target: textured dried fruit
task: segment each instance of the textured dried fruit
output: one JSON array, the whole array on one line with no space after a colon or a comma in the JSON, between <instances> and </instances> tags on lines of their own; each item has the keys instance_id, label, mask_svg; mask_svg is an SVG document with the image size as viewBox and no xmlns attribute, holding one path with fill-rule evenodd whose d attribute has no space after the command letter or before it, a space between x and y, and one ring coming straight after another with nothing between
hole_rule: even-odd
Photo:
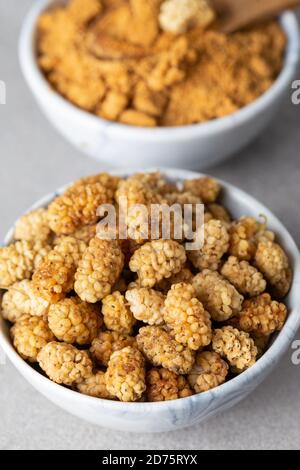
<instances>
[{"instance_id":1,"label":"textured dried fruit","mask_svg":"<svg viewBox=\"0 0 300 470\"><path fill-rule=\"evenodd\" d=\"M221 270L221 274L243 295L247 295L251 297L256 296L260 294L265 291L266 287L266 282L264 279L262 274L253 266L251 266L246 260L239 261L238 258L231 256L223 266Z\"/></svg>"},{"instance_id":2,"label":"textured dried fruit","mask_svg":"<svg viewBox=\"0 0 300 470\"><path fill-rule=\"evenodd\" d=\"M196 357L195 364L188 376L188 381L193 390L197 393L205 392L218 386L225 382L229 367L227 363L220 357L220 355L214 352L205 351L197 354Z\"/></svg>"},{"instance_id":3,"label":"textured dried fruit","mask_svg":"<svg viewBox=\"0 0 300 470\"><path fill-rule=\"evenodd\" d=\"M48 376L51 380L59 384L70 385L80 383L92 375L92 362L87 352L85 351L81 351L69 344L52 341L42 348L37 357L40 367Z\"/></svg>"},{"instance_id":4,"label":"textured dried fruit","mask_svg":"<svg viewBox=\"0 0 300 470\"><path fill-rule=\"evenodd\" d=\"M155 366L163 367L176 373L177 374L188 374L192 367L194 362L194 352L180 344L166 331L163 328L155 326L148 326L140 329L136 338L139 348L150 362Z\"/></svg>"},{"instance_id":5,"label":"textured dried fruit","mask_svg":"<svg viewBox=\"0 0 300 470\"><path fill-rule=\"evenodd\" d=\"M97 372L90 376L85 379L77 385L77 389L80 393L98 398L107 399L115 399L107 390L105 377L105 372L101 371L97 371Z\"/></svg>"},{"instance_id":6,"label":"textured dried fruit","mask_svg":"<svg viewBox=\"0 0 300 470\"><path fill-rule=\"evenodd\" d=\"M131 335L132 329L136 322L136 320L133 315L125 298L120 292L116 291L102 299L102 312L104 319L105 326L110 330L115 331L121 334L126 335Z\"/></svg>"},{"instance_id":7,"label":"textured dried fruit","mask_svg":"<svg viewBox=\"0 0 300 470\"><path fill-rule=\"evenodd\" d=\"M249 261L254 258L258 242L261 240L273 240L275 235L271 232L266 230L266 223L259 223L254 217L242 217L231 225L229 232L230 236L230 242L229 253L241 260L245 260Z\"/></svg>"},{"instance_id":8,"label":"textured dried fruit","mask_svg":"<svg viewBox=\"0 0 300 470\"><path fill-rule=\"evenodd\" d=\"M75 297L64 299L57 303L50 306L48 315L49 327L55 335L57 339L66 343L76 343L80 345L90 344L97 335L99 329L103 322L103 321L95 306L86 303Z\"/></svg>"},{"instance_id":9,"label":"textured dried fruit","mask_svg":"<svg viewBox=\"0 0 300 470\"><path fill-rule=\"evenodd\" d=\"M147 400L151 402L164 401L173 400L190 396L193 394L189 386L185 377L179 376L173 372L163 368L151 368L147 373L146 378L147 388L146 392Z\"/></svg>"},{"instance_id":10,"label":"textured dried fruit","mask_svg":"<svg viewBox=\"0 0 300 470\"><path fill-rule=\"evenodd\" d=\"M129 266L132 271L137 273L142 287L152 287L161 280L179 272L186 261L186 255L184 247L172 240L155 240L145 244L135 252L130 261Z\"/></svg>"},{"instance_id":11,"label":"textured dried fruit","mask_svg":"<svg viewBox=\"0 0 300 470\"><path fill-rule=\"evenodd\" d=\"M201 302L196 297L196 292L193 285L181 283L173 285L167 295L164 311L164 319L171 334L177 342L186 345L192 350L197 350L210 344L212 336L211 323L209 314L204 308Z\"/></svg>"},{"instance_id":12,"label":"textured dried fruit","mask_svg":"<svg viewBox=\"0 0 300 470\"><path fill-rule=\"evenodd\" d=\"M14 238L17 240L21 240L34 241L38 240L46 242L49 238L51 231L48 222L47 210L42 208L35 210L23 216L17 221L15 228Z\"/></svg>"},{"instance_id":13,"label":"textured dried fruit","mask_svg":"<svg viewBox=\"0 0 300 470\"><path fill-rule=\"evenodd\" d=\"M17 282L26 279L30 279L35 268L40 261L47 253L51 249L49 245L47 245L40 241L36 242L22 240L0 249L0 287L5 289Z\"/></svg>"},{"instance_id":14,"label":"textured dried fruit","mask_svg":"<svg viewBox=\"0 0 300 470\"><path fill-rule=\"evenodd\" d=\"M266 293L243 302L242 309L237 316L231 319L230 323L234 326L244 331L251 333L255 333L268 336L274 332L282 329L286 319L287 313L287 309L285 305L276 301L273 301L268 293Z\"/></svg>"},{"instance_id":15,"label":"textured dried fruit","mask_svg":"<svg viewBox=\"0 0 300 470\"><path fill-rule=\"evenodd\" d=\"M217 199L220 193L221 187L219 183L214 179L210 177L201 177L196 179L190 180L186 180L184 183L184 189L201 198L202 201L206 204L210 203L214 203Z\"/></svg>"},{"instance_id":16,"label":"textured dried fruit","mask_svg":"<svg viewBox=\"0 0 300 470\"><path fill-rule=\"evenodd\" d=\"M187 267L183 267L178 273L173 275L167 279L163 279L158 283L156 284L156 288L163 292L163 293L167 294L173 284L177 284L182 282L185 283L192 283L194 276L190 269Z\"/></svg>"},{"instance_id":17,"label":"textured dried fruit","mask_svg":"<svg viewBox=\"0 0 300 470\"><path fill-rule=\"evenodd\" d=\"M213 350L228 361L233 372L240 373L252 366L256 361L258 351L253 340L248 333L239 330L230 326L226 326L222 328L215 330L213 335L212 344Z\"/></svg>"},{"instance_id":18,"label":"textured dried fruit","mask_svg":"<svg viewBox=\"0 0 300 470\"><path fill-rule=\"evenodd\" d=\"M129 402L140 400L146 388L145 379L145 362L141 353L136 348L126 347L113 353L110 358L105 377L107 389L109 393L117 397L120 401Z\"/></svg>"},{"instance_id":19,"label":"textured dried fruit","mask_svg":"<svg viewBox=\"0 0 300 470\"><path fill-rule=\"evenodd\" d=\"M163 294L153 289L143 288L132 288L126 292L126 299L128 302L132 313L136 319L142 321L151 325L160 325L164 323L163 312L165 297Z\"/></svg>"},{"instance_id":20,"label":"textured dried fruit","mask_svg":"<svg viewBox=\"0 0 300 470\"><path fill-rule=\"evenodd\" d=\"M2 313L3 317L13 323L19 319L22 315L27 314L34 316L42 316L48 313L49 303L44 298L40 297L35 289L34 289L32 281L28 280L24 280L14 284L4 293L2 301Z\"/></svg>"},{"instance_id":21,"label":"textured dried fruit","mask_svg":"<svg viewBox=\"0 0 300 470\"><path fill-rule=\"evenodd\" d=\"M101 240L96 237L90 241L89 246L79 264L75 277L75 291L82 300L91 303L96 303L110 293L113 286L119 277L123 268L124 262L124 256L117 241L115 240Z\"/></svg>"},{"instance_id":22,"label":"textured dried fruit","mask_svg":"<svg viewBox=\"0 0 300 470\"><path fill-rule=\"evenodd\" d=\"M205 269L217 270L221 259L228 249L229 245L229 236L224 223L219 220L213 219L204 224L204 237L203 244L200 250L192 250L188 252L188 257L194 266L196 268L200 270ZM202 239L202 231L196 231L195 239L199 238Z\"/></svg>"},{"instance_id":23,"label":"textured dried fruit","mask_svg":"<svg viewBox=\"0 0 300 470\"><path fill-rule=\"evenodd\" d=\"M98 335L93 341L90 350L92 356L99 365L107 366L112 353L128 346L134 346L136 343L135 337L122 335L115 331L101 331Z\"/></svg>"},{"instance_id":24,"label":"textured dried fruit","mask_svg":"<svg viewBox=\"0 0 300 470\"><path fill-rule=\"evenodd\" d=\"M46 344L55 339L53 334L49 328L47 321L36 316L24 315L17 320L17 321L11 329L11 334L14 346L20 355L26 360L30 362L36 362L38 354L40 351Z\"/></svg>"},{"instance_id":25,"label":"textured dried fruit","mask_svg":"<svg viewBox=\"0 0 300 470\"><path fill-rule=\"evenodd\" d=\"M274 295L279 298L283 298L288 292L290 288L292 280L292 272L290 267L288 258L283 249L278 244L271 241L263 241L259 243L255 256L255 264L262 273L270 284L272 288Z\"/></svg>"},{"instance_id":26,"label":"textured dried fruit","mask_svg":"<svg viewBox=\"0 0 300 470\"><path fill-rule=\"evenodd\" d=\"M193 284L196 291L197 298L201 301L210 314L213 320L218 321L223 321L227 320L238 313L242 309L243 296L239 294L235 287L231 284L217 272L208 270L205 270L194 277Z\"/></svg>"}]
</instances>

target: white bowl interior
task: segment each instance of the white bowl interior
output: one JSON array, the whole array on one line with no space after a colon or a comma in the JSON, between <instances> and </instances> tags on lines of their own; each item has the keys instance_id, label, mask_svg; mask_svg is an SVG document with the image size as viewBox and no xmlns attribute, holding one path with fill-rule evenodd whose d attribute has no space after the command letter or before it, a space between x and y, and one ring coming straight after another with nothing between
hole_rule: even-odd
<instances>
[{"instance_id":1,"label":"white bowl interior","mask_svg":"<svg viewBox=\"0 0 300 470\"><path fill-rule=\"evenodd\" d=\"M220 410L224 410L243 398L255 388L267 375L280 359L287 349L300 325L299 304L300 300L300 256L296 245L291 236L276 217L266 208L252 197L230 184L220 181L224 189L222 200L235 218L245 215L253 216L257 218L262 214L268 218L268 227L276 233L277 237L289 256L294 273L292 288L285 300L289 311L288 319L283 329L277 336L268 350L256 364L245 372L213 390L187 398L170 402L148 403L122 403L85 396L52 382L26 363L15 351L10 341L8 324L0 319L0 344L10 360L27 380L42 393L59 406L70 412L99 425L120 429L150 432L167 431L190 425L205 419ZM179 182L185 179L193 179L201 174L182 170L161 170L172 182ZM61 192L63 188L57 192L47 196L35 204L30 209L47 206L56 194ZM126 176L139 170L128 170L124 172L113 172L121 176ZM11 242L13 231L12 227L5 240L5 244Z\"/></svg>"}]
</instances>

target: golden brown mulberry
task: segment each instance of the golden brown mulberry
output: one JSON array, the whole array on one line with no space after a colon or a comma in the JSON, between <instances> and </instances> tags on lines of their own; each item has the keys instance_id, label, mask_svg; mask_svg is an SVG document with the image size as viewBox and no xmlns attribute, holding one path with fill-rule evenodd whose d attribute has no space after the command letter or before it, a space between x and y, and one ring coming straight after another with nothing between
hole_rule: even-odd
<instances>
[{"instance_id":1,"label":"golden brown mulberry","mask_svg":"<svg viewBox=\"0 0 300 470\"><path fill-rule=\"evenodd\" d=\"M122 349L114 352L110 358L105 377L107 389L110 394L117 397L120 401L129 402L138 401L142 396L146 388L145 379L145 362L141 353L136 348L126 347Z\"/></svg>"},{"instance_id":2,"label":"golden brown mulberry","mask_svg":"<svg viewBox=\"0 0 300 470\"><path fill-rule=\"evenodd\" d=\"M185 377L175 374L175 373L163 368L151 368L147 373L146 378L147 388L146 392L147 400L151 402L164 401L173 400L190 396L193 394L189 386Z\"/></svg>"},{"instance_id":3,"label":"golden brown mulberry","mask_svg":"<svg viewBox=\"0 0 300 470\"><path fill-rule=\"evenodd\" d=\"M37 295L42 297L49 302L53 303L58 301L73 289L74 283L74 278L76 267L73 258L70 254L63 254L55 249L48 253L48 254L39 264L33 275L32 282L33 280L33 286L37 293Z\"/></svg>"},{"instance_id":4,"label":"golden brown mulberry","mask_svg":"<svg viewBox=\"0 0 300 470\"><path fill-rule=\"evenodd\" d=\"M155 287L164 293L167 294L173 284L177 284L182 282L185 283L192 283L194 276L190 269L187 267L183 267L178 273L173 275L167 279L163 279L158 283L157 283Z\"/></svg>"},{"instance_id":5,"label":"golden brown mulberry","mask_svg":"<svg viewBox=\"0 0 300 470\"><path fill-rule=\"evenodd\" d=\"M75 277L75 290L78 296L84 301L91 303L95 303L101 300L110 293L113 286L119 277L123 268L124 262L124 256L118 243L116 240L101 240L96 237L91 241L80 262Z\"/></svg>"},{"instance_id":6,"label":"golden brown mulberry","mask_svg":"<svg viewBox=\"0 0 300 470\"><path fill-rule=\"evenodd\" d=\"M39 296L33 286L32 281L28 280L24 280L14 284L4 293L2 301L2 313L3 317L13 323L17 321L22 315L27 314L34 316L42 316L48 313L49 306L49 302Z\"/></svg>"},{"instance_id":7,"label":"golden brown mulberry","mask_svg":"<svg viewBox=\"0 0 300 470\"><path fill-rule=\"evenodd\" d=\"M94 225L86 225L79 228L74 232L71 235L72 237L82 241L86 243L88 245L92 238L96 237L97 228L97 224L92 224Z\"/></svg>"},{"instance_id":8,"label":"golden brown mulberry","mask_svg":"<svg viewBox=\"0 0 300 470\"><path fill-rule=\"evenodd\" d=\"M87 176L81 178L74 183L79 185L84 184L90 184L99 183L103 185L107 190L109 189L113 191L114 192L117 190L118 186L122 180L121 179L120 177L106 173L99 173L99 174Z\"/></svg>"},{"instance_id":9,"label":"golden brown mulberry","mask_svg":"<svg viewBox=\"0 0 300 470\"><path fill-rule=\"evenodd\" d=\"M216 203L212 203L207 205L207 210L210 215L211 213L211 219L216 219L222 221L225 225L227 228L227 225L231 223L231 216L226 208L222 205Z\"/></svg>"},{"instance_id":10,"label":"golden brown mulberry","mask_svg":"<svg viewBox=\"0 0 300 470\"><path fill-rule=\"evenodd\" d=\"M41 209L34 210L23 216L17 221L15 228L14 238L17 240L21 240L34 241L39 240L44 242L48 240L51 232L48 222L47 214L47 210L43 208L39 208Z\"/></svg>"},{"instance_id":11,"label":"golden brown mulberry","mask_svg":"<svg viewBox=\"0 0 300 470\"><path fill-rule=\"evenodd\" d=\"M47 321L40 317L27 315L23 315L14 325L11 329L11 333L14 346L22 358L31 362L37 362L37 356L40 351L46 344L55 339L53 334L49 328Z\"/></svg>"},{"instance_id":12,"label":"golden brown mulberry","mask_svg":"<svg viewBox=\"0 0 300 470\"><path fill-rule=\"evenodd\" d=\"M196 357L195 364L188 376L188 381L193 390L197 393L205 392L218 386L225 382L227 374L229 369L228 365L221 357L218 353L207 351L197 353Z\"/></svg>"},{"instance_id":13,"label":"golden brown mulberry","mask_svg":"<svg viewBox=\"0 0 300 470\"><path fill-rule=\"evenodd\" d=\"M100 365L107 366L112 353L128 346L132 346L136 345L135 337L122 335L115 331L100 331L97 337L93 341L90 350L92 356Z\"/></svg>"},{"instance_id":14,"label":"golden brown mulberry","mask_svg":"<svg viewBox=\"0 0 300 470\"><path fill-rule=\"evenodd\" d=\"M132 313L136 319L142 321L151 325L160 325L164 323L163 312L165 297L163 294L155 290L146 288L134 288L127 291L125 295L126 299L128 302Z\"/></svg>"},{"instance_id":15,"label":"golden brown mulberry","mask_svg":"<svg viewBox=\"0 0 300 470\"><path fill-rule=\"evenodd\" d=\"M98 398L107 399L115 399L107 390L105 377L105 372L101 371L98 371L92 375L88 377L77 385L77 388L80 393Z\"/></svg>"},{"instance_id":16,"label":"golden brown mulberry","mask_svg":"<svg viewBox=\"0 0 300 470\"><path fill-rule=\"evenodd\" d=\"M5 289L17 282L26 279L30 279L35 268L40 261L47 253L50 249L50 246L39 241L35 242L24 240L22 240L0 249L0 287Z\"/></svg>"},{"instance_id":17,"label":"golden brown mulberry","mask_svg":"<svg viewBox=\"0 0 300 470\"><path fill-rule=\"evenodd\" d=\"M276 301L273 301L268 293L266 293L243 302L242 309L237 316L231 319L230 323L234 326L246 332L268 335L276 331L280 331L282 329L286 319L287 313L287 309L285 305Z\"/></svg>"},{"instance_id":18,"label":"golden brown mulberry","mask_svg":"<svg viewBox=\"0 0 300 470\"><path fill-rule=\"evenodd\" d=\"M49 327L55 335L57 339L66 343L76 343L81 345L90 344L97 335L100 328L103 322L102 318L98 312L94 305L87 304L86 302L82 302L79 298L74 297L70 298L64 299L50 306L48 316Z\"/></svg>"},{"instance_id":19,"label":"golden brown mulberry","mask_svg":"<svg viewBox=\"0 0 300 470\"><path fill-rule=\"evenodd\" d=\"M223 266L221 270L221 274L243 295L247 295L251 297L256 296L260 294L265 291L266 287L266 282L264 279L262 274L253 266L251 266L246 260L239 261L238 258L231 256Z\"/></svg>"},{"instance_id":20,"label":"golden brown mulberry","mask_svg":"<svg viewBox=\"0 0 300 470\"><path fill-rule=\"evenodd\" d=\"M217 270L221 259L228 249L229 245L229 236L224 223L219 220L212 219L204 225L204 236L203 245L200 250L192 250L188 252L188 257L195 267L200 270L205 269ZM202 235L200 231L198 231L195 236L198 237Z\"/></svg>"},{"instance_id":21,"label":"golden brown mulberry","mask_svg":"<svg viewBox=\"0 0 300 470\"><path fill-rule=\"evenodd\" d=\"M242 309L243 296L239 294L235 287L232 285L217 272L208 270L205 270L194 277L193 284L196 291L197 298L201 301L210 314L213 320L218 321L223 321L227 320L238 313Z\"/></svg>"},{"instance_id":22,"label":"golden brown mulberry","mask_svg":"<svg viewBox=\"0 0 300 470\"><path fill-rule=\"evenodd\" d=\"M215 330L213 335L212 344L213 350L228 361L233 371L237 373L240 373L253 365L256 361L257 354L258 352L253 340L248 333L239 330L230 326L224 326L223 328Z\"/></svg>"},{"instance_id":23,"label":"golden brown mulberry","mask_svg":"<svg viewBox=\"0 0 300 470\"><path fill-rule=\"evenodd\" d=\"M289 265L289 261L287 256L283 250L278 244L271 241L263 241L258 244L258 246L255 257L255 263L258 268L263 274L271 286L276 297L283 298L288 292L290 288L292 280L292 272Z\"/></svg>"},{"instance_id":24,"label":"golden brown mulberry","mask_svg":"<svg viewBox=\"0 0 300 470\"><path fill-rule=\"evenodd\" d=\"M221 187L219 183L215 179L208 177L201 177L196 179L190 180L186 180L184 183L184 187L185 191L190 191L195 195L201 198L202 201L206 204L210 203L214 203L217 199L220 193Z\"/></svg>"},{"instance_id":25,"label":"golden brown mulberry","mask_svg":"<svg viewBox=\"0 0 300 470\"><path fill-rule=\"evenodd\" d=\"M84 253L86 250L88 245L83 241L73 237L74 236L60 236L62 237L57 237L54 243L55 247L55 250L63 255L68 255L72 256L74 263L77 268L79 262L82 258Z\"/></svg>"},{"instance_id":26,"label":"golden brown mulberry","mask_svg":"<svg viewBox=\"0 0 300 470\"><path fill-rule=\"evenodd\" d=\"M102 299L102 312L104 319L105 326L110 330L115 331L121 334L125 335L129 335L132 331L132 329L136 322L136 320L133 315L125 298L120 292L116 291Z\"/></svg>"},{"instance_id":27,"label":"golden brown mulberry","mask_svg":"<svg viewBox=\"0 0 300 470\"><path fill-rule=\"evenodd\" d=\"M174 340L170 334L161 327L153 326L148 326L140 329L136 339L139 348L150 362L155 366L163 367L176 373L177 374L188 374L192 367L194 362L194 352L180 344L175 340Z\"/></svg>"},{"instance_id":28,"label":"golden brown mulberry","mask_svg":"<svg viewBox=\"0 0 300 470\"><path fill-rule=\"evenodd\" d=\"M98 207L103 204L112 204L114 199L114 193L113 189L104 187L99 181L92 183L76 183L65 191L62 195L57 197L49 206L48 213L49 224L52 230L58 235L69 235L76 231L80 226L92 224L96 223L99 218L97 214Z\"/></svg>"},{"instance_id":29,"label":"golden brown mulberry","mask_svg":"<svg viewBox=\"0 0 300 470\"><path fill-rule=\"evenodd\" d=\"M173 285L167 295L164 311L164 318L170 332L177 342L186 345L192 350L197 350L210 344L212 335L210 316L201 303L196 297L196 292L193 285L181 283Z\"/></svg>"},{"instance_id":30,"label":"golden brown mulberry","mask_svg":"<svg viewBox=\"0 0 300 470\"><path fill-rule=\"evenodd\" d=\"M275 235L271 232L266 230L266 225L258 222L254 217L243 217L236 221L232 224L229 231L230 239L229 253L241 260L251 261L254 258L257 247L258 241L262 239L266 239L273 240Z\"/></svg>"},{"instance_id":31,"label":"golden brown mulberry","mask_svg":"<svg viewBox=\"0 0 300 470\"><path fill-rule=\"evenodd\" d=\"M152 287L164 278L168 278L172 275L178 273L186 262L186 255L184 247L172 240L155 240L145 244L135 252L130 261L129 266L132 271L138 273L138 277L142 287Z\"/></svg>"},{"instance_id":32,"label":"golden brown mulberry","mask_svg":"<svg viewBox=\"0 0 300 470\"><path fill-rule=\"evenodd\" d=\"M86 379L92 375L92 362L87 352L79 350L70 344L52 341L42 348L38 355L38 362L41 368L48 376L51 380L59 384L70 385L79 383Z\"/></svg>"}]
</instances>

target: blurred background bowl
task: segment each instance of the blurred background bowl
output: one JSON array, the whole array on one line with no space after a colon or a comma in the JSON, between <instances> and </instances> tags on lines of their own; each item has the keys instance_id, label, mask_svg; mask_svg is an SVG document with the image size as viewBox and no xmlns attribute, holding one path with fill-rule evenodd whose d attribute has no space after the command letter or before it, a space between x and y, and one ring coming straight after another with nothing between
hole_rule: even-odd
<instances>
[{"instance_id":1,"label":"blurred background bowl","mask_svg":"<svg viewBox=\"0 0 300 470\"><path fill-rule=\"evenodd\" d=\"M300 325L299 305L300 301L300 256L297 246L288 232L281 223L269 210L248 194L227 183L220 181L223 188L222 201L236 219L246 214L257 218L262 214L267 217L269 229L274 231L279 241L288 254L294 275L291 289L285 300L288 310L288 317L283 329L274 339L272 344L266 353L248 370L222 385L208 392L194 395L190 397L172 401L153 403L123 403L86 396L54 383L25 362L14 349L11 342L8 323L0 318L0 344L9 359L29 383L37 390L58 406L76 416L97 425L123 431L138 432L166 432L190 426L203 421L233 406L246 397L271 373L289 347ZM160 169L162 173L172 182L178 182L199 177L204 175L183 170ZM37 202L31 209L46 207L57 194L62 192L64 188ZM127 170L127 172L117 172L113 173L125 177L139 170ZM12 241L14 229L12 228L5 239L6 245Z\"/></svg>"},{"instance_id":2,"label":"blurred background bowl","mask_svg":"<svg viewBox=\"0 0 300 470\"><path fill-rule=\"evenodd\" d=\"M25 78L32 92L43 111L50 121L65 138L84 153L112 166L119 167L137 166L145 168L150 166L179 167L190 169L203 169L220 161L235 153L260 134L278 111L283 100L291 86L298 62L300 47L299 27L296 16L290 12L284 13L280 20L288 40L284 66L280 75L271 88L253 103L229 116L205 123L171 128L139 128L107 121L80 109L69 102L52 89L38 66L36 58L36 26L39 15L52 4L62 3L64 1L40 0L35 2L24 21L19 44L19 52L21 67Z\"/></svg>"}]
</instances>

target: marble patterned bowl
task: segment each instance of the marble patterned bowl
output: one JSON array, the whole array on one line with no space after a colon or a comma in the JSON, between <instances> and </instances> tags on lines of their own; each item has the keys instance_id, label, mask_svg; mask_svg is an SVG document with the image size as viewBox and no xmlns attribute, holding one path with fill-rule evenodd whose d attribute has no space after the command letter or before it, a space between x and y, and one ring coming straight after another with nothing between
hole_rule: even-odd
<instances>
[{"instance_id":1,"label":"marble patterned bowl","mask_svg":"<svg viewBox=\"0 0 300 470\"><path fill-rule=\"evenodd\" d=\"M235 218L245 215L257 217L263 214L267 217L269 228L275 232L280 242L288 254L292 265L294 276L292 287L286 299L289 315L283 330L279 333L268 350L256 364L245 372L213 390L186 398L167 402L149 403L123 403L95 398L83 395L55 383L48 379L24 361L14 349L11 343L8 326L5 321L0 320L0 345L11 362L32 386L54 403L63 409L83 419L100 426L130 432L166 432L190 426L205 420L233 406L246 397L268 376L287 350L300 325L299 303L300 299L300 257L298 249L291 236L278 219L266 208L251 196L230 184L220 181L223 187L223 201ZM162 173L166 175L170 180L176 182L201 176L197 173L181 170L173 170L161 169ZM37 202L31 209L40 207L47 206L57 193L54 193ZM5 240L6 245L11 241L13 233L12 227ZM129 171L125 172L115 172L115 174L126 176L138 170Z\"/></svg>"},{"instance_id":2,"label":"marble patterned bowl","mask_svg":"<svg viewBox=\"0 0 300 470\"><path fill-rule=\"evenodd\" d=\"M101 161L119 168L138 166L145 168L159 166L200 170L227 158L238 151L261 133L278 111L290 87L295 75L299 57L300 47L299 27L296 16L289 11L281 16L281 23L287 37L287 50L283 69L271 88L254 102L229 116L204 123L185 126L153 129L130 126L108 121L81 110L65 99L52 89L37 65L35 43L37 18L49 5L65 2L65 0L40 0L35 2L25 19L20 37L19 50L21 68L28 85L41 108L51 123L65 138L82 152Z\"/></svg>"}]
</instances>

